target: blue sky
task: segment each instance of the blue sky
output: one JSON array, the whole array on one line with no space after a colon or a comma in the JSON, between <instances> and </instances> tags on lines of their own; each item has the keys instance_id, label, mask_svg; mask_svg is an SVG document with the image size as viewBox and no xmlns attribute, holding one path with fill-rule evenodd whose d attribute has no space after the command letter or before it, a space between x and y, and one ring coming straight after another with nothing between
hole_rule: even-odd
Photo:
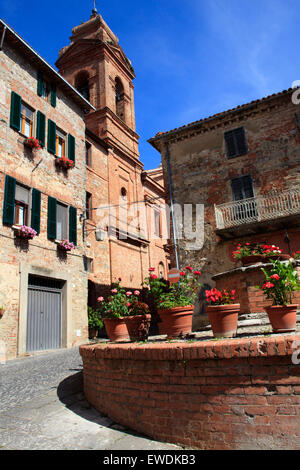
<instances>
[{"instance_id":1,"label":"blue sky","mask_svg":"<svg viewBox=\"0 0 300 470\"><path fill-rule=\"evenodd\" d=\"M300 79L300 65L299 56L300 46L299 23L300 6L297 0L117 0L97 1L98 10L118 37L125 52L132 62L136 72L135 96L137 131L140 136L140 155L146 169L158 167L161 156L146 141L160 131L166 131L278 91L289 88L294 80ZM89 18L94 0L65 0L46 2L27 0L26 9L24 0L0 0L0 16L5 20L34 48L53 66L57 58L59 49L68 44L72 27Z\"/></svg>"}]
</instances>

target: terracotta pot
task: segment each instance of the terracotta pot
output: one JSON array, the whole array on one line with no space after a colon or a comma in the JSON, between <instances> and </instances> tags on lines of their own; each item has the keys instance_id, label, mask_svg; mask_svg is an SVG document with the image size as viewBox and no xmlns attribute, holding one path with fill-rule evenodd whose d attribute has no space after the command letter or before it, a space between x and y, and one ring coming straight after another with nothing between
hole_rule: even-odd
<instances>
[{"instance_id":1,"label":"terracotta pot","mask_svg":"<svg viewBox=\"0 0 300 470\"><path fill-rule=\"evenodd\" d=\"M291 332L296 331L297 313L297 309L298 305L294 305L278 306L274 306L264 307L264 308L268 315L274 333Z\"/></svg>"},{"instance_id":2,"label":"terracotta pot","mask_svg":"<svg viewBox=\"0 0 300 470\"><path fill-rule=\"evenodd\" d=\"M241 262L243 266L248 266L257 264L261 262L263 263L266 262L266 257L261 255L250 255L248 256L243 256L245 257L241 258Z\"/></svg>"},{"instance_id":3,"label":"terracotta pot","mask_svg":"<svg viewBox=\"0 0 300 470\"><path fill-rule=\"evenodd\" d=\"M240 311L240 304L233 304L229 305L217 305L207 306L206 309L207 314L210 321L214 337L218 338L223 337L228 338L235 337L237 333L238 320L238 316Z\"/></svg>"},{"instance_id":4,"label":"terracotta pot","mask_svg":"<svg viewBox=\"0 0 300 470\"><path fill-rule=\"evenodd\" d=\"M144 341L148 338L151 321L151 314L141 315L125 317L125 322L129 335L131 341Z\"/></svg>"},{"instance_id":5,"label":"terracotta pot","mask_svg":"<svg viewBox=\"0 0 300 470\"><path fill-rule=\"evenodd\" d=\"M288 261L292 256L288 254L276 254L278 255L274 255L266 256L266 261L264 262L267 262L271 260L275 260L278 259L282 261Z\"/></svg>"},{"instance_id":6,"label":"terracotta pot","mask_svg":"<svg viewBox=\"0 0 300 470\"><path fill-rule=\"evenodd\" d=\"M125 323L125 319L123 318L119 318L115 319L104 319L104 323L107 335L108 335L110 341L113 342L119 342L126 341L129 339L127 327Z\"/></svg>"},{"instance_id":7,"label":"terracotta pot","mask_svg":"<svg viewBox=\"0 0 300 470\"><path fill-rule=\"evenodd\" d=\"M168 309L158 310L158 313L162 321L159 325L160 334L167 334L168 339L177 338L187 334L191 332L192 328L192 319L194 311L194 306L187 306L185 307L179 307Z\"/></svg>"},{"instance_id":8,"label":"terracotta pot","mask_svg":"<svg viewBox=\"0 0 300 470\"><path fill-rule=\"evenodd\" d=\"M89 335L89 339L95 339L93 338L97 337L98 334L98 330L94 328L90 328L88 329Z\"/></svg>"}]
</instances>

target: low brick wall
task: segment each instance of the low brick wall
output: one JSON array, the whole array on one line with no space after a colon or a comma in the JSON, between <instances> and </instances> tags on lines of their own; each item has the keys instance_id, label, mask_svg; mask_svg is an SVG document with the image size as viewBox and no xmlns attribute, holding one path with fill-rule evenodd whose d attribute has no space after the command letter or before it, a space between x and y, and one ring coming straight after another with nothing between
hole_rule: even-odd
<instances>
[{"instance_id":1,"label":"low brick wall","mask_svg":"<svg viewBox=\"0 0 300 470\"><path fill-rule=\"evenodd\" d=\"M216 341L203 341L195 343L118 344L90 345L80 346L84 367L84 393L90 404L122 425L155 439L201 449L300 449L300 365L293 365L292 358L294 340L300 341L300 335L273 336L268 338L262 337Z\"/></svg>"}]
</instances>

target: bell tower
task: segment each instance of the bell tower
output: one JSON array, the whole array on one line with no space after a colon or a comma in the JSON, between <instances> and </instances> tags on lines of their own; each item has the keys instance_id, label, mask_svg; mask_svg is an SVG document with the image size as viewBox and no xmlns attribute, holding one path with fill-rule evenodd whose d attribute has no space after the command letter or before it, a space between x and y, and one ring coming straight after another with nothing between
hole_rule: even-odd
<instances>
[{"instance_id":1,"label":"bell tower","mask_svg":"<svg viewBox=\"0 0 300 470\"><path fill-rule=\"evenodd\" d=\"M60 50L58 59L56 63L60 74L84 96L88 99L95 108L95 111L91 111L86 116L86 126L113 147L115 152L119 152L130 159L139 160L138 141L139 137L136 132L135 122L134 93L133 81L135 77L135 73L130 61L126 56L119 43L117 36L113 33L95 7L89 20L72 29L71 43Z\"/></svg>"}]
</instances>

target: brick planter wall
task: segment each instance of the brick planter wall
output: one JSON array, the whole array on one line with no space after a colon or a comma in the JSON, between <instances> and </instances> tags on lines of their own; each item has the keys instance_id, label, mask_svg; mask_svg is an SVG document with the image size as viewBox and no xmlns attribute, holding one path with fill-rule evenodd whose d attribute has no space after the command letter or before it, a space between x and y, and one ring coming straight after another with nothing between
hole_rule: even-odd
<instances>
[{"instance_id":1,"label":"brick planter wall","mask_svg":"<svg viewBox=\"0 0 300 470\"><path fill-rule=\"evenodd\" d=\"M256 286L261 286L265 281L265 277L261 269L261 265L253 266L239 268L216 275L212 278L216 283L216 288L220 290L225 289L236 289L237 293L237 297L241 306L241 313L257 313L264 312L264 307L267 306L272 305L272 302L267 300L266 297L261 289L257 289ZM296 291L293 296L295 303L300 305L300 291ZM299 276L300 278L300 266L296 267ZM265 267L269 266L267 263Z\"/></svg>"},{"instance_id":2,"label":"brick planter wall","mask_svg":"<svg viewBox=\"0 0 300 470\"><path fill-rule=\"evenodd\" d=\"M122 425L160 441L170 442L202 449L300 449L300 365L292 364L293 340L300 340L300 335L277 336L191 343L127 344L87 345L80 348L84 366L84 392L90 404Z\"/></svg>"}]
</instances>

